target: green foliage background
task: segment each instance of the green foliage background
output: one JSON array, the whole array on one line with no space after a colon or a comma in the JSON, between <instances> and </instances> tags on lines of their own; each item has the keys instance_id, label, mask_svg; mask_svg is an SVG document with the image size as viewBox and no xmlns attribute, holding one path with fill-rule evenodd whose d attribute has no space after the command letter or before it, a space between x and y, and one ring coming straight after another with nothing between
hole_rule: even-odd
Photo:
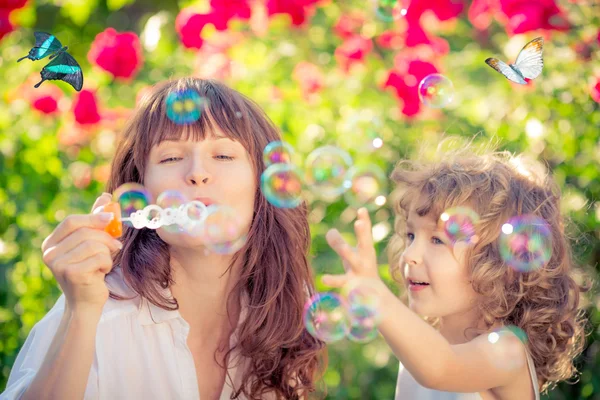
<instances>
[{"instance_id":1,"label":"green foliage background","mask_svg":"<svg viewBox=\"0 0 600 400\"><path fill-rule=\"evenodd\" d=\"M560 1L576 28L565 34L553 34L545 45L545 70L532 89L516 88L482 62L491 55L512 59L532 34L509 39L501 25L493 22L487 38L481 38L464 15L452 24L437 24L437 34L449 41L451 52L436 62L455 85L457 101L444 111L427 111L415 121L401 117L396 99L380 87L396 52L379 49L368 56L365 64L346 75L340 71L332 54L342 41L331 30L341 13L361 9L371 17L362 28L362 33L372 38L391 26L374 18L365 0L332 1L319 9L308 26L296 30L284 15L273 19L265 36L256 36L245 23L234 23L232 29L242 33L243 39L228 52L235 68L226 83L257 101L281 129L286 140L296 148L301 158L320 145L334 144L350 152L355 160L377 164L389 173L400 158L419 156L419 148L434 149L444 136L452 135L468 139L476 135L482 140L497 137L501 149L531 154L550 166L563 191L565 212L571 217L575 249L580 265L595 277L600 259L600 105L591 99L589 92L593 76L600 76L600 43L591 44L591 61L584 61L573 47L600 29L600 7ZM118 123L89 131L89 138L76 147L59 145L57 133L62 129L70 129L68 111L53 117L42 116L14 91L31 75L37 75L44 62L16 64L16 59L26 54L33 43L33 29L55 33L83 67L87 87L95 87L103 109L133 108L138 90L165 79L194 74L197 54L181 46L173 26L178 10L189 3L149 1L132 4L129 0L41 1L30 4L13 15L22 28L5 37L0 44L0 151L0 392L4 388L13 362L30 329L54 304L60 292L51 274L41 261L41 242L67 214L87 212L104 185L93 178L86 188L76 188L75 166L103 166L110 160L110 150L102 150L100 141L118 132ZM330 364L324 378L329 399L392 399L398 363L380 338L366 345L343 341L330 345ZM86 55L94 36L109 26L141 34L152 15L164 21L157 49L144 51L145 65L132 83L114 82L107 74L90 66ZM578 363L582 373L578 384L561 384L547 399L600 399L600 359L599 348L600 300L594 292L585 300L590 322L588 344ZM349 234L354 213L342 200L332 204L313 200L311 216L313 266L318 274L342 271L342 265L325 243L324 233L333 226ZM294 66L302 60L317 64L325 73L325 89L310 102L304 100L297 81L291 79ZM371 215L384 230L393 227L393 211L389 203ZM381 271L391 285L385 257L386 237L376 244L381 255ZM382 137L384 148L366 151L365 138ZM59 84L66 97L74 96L71 87ZM535 127L542 127L539 138L532 134ZM281 100L273 96L274 87L280 91Z\"/></svg>"}]
</instances>

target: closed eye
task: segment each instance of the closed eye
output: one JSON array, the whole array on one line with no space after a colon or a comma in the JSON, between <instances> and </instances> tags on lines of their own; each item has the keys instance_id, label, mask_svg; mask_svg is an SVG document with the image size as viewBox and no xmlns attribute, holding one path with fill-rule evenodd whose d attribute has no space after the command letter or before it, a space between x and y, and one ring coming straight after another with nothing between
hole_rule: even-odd
<instances>
[{"instance_id":1,"label":"closed eye","mask_svg":"<svg viewBox=\"0 0 600 400\"><path fill-rule=\"evenodd\" d=\"M170 157L165 159L164 159L160 161L160 163L164 163L171 162L182 159L179 157Z\"/></svg>"},{"instance_id":2,"label":"closed eye","mask_svg":"<svg viewBox=\"0 0 600 400\"><path fill-rule=\"evenodd\" d=\"M229 161L234 159L234 157L223 155L218 155L216 156L215 157L215 158L223 160L229 160Z\"/></svg>"}]
</instances>

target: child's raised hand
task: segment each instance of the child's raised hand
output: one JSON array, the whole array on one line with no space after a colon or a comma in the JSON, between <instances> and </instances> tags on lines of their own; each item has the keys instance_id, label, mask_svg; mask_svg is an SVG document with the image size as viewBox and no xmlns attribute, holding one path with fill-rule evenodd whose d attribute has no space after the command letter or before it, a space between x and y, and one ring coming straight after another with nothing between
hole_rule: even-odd
<instances>
[{"instance_id":1,"label":"child's raised hand","mask_svg":"<svg viewBox=\"0 0 600 400\"><path fill-rule=\"evenodd\" d=\"M342 259L346 273L342 275L323 275L322 282L327 285L332 287L339 288L343 286L351 280L356 278L363 279L380 279L378 272L377 265L376 253L373 242L372 233L372 225L367 211L364 207L358 210L358 218L354 225L357 241L357 247L353 248L345 241L337 230L333 229L328 232L326 236L327 242Z\"/></svg>"}]
</instances>

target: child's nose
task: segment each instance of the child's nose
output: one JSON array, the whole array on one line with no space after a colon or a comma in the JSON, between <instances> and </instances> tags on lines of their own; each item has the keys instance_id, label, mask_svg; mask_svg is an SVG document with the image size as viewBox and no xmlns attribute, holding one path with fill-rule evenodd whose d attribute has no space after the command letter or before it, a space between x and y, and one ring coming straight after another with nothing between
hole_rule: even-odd
<instances>
[{"instance_id":1,"label":"child's nose","mask_svg":"<svg viewBox=\"0 0 600 400\"><path fill-rule=\"evenodd\" d=\"M408 264L416 265L420 265L423 260L423 252L421 248L413 241L406 249L403 256L404 262Z\"/></svg>"}]
</instances>

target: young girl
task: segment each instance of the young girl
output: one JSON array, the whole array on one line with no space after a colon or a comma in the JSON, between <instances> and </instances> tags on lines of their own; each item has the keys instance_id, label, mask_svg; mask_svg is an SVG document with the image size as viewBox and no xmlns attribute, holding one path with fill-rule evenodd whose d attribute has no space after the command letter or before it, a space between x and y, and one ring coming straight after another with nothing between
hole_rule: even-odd
<instances>
[{"instance_id":1,"label":"young girl","mask_svg":"<svg viewBox=\"0 0 600 400\"><path fill-rule=\"evenodd\" d=\"M414 162L401 162L391 176L403 192L397 206L396 232L390 243L390 266L401 273L408 295L408 308L379 280L371 233L371 224L366 210L360 209L355 227L358 248L352 249L336 231L329 231L327 241L343 259L347 270L345 275L323 277L324 284L340 287L352 280L372 279L380 300L381 320L379 330L401 363L397 382L396 399L443 400L490 400L539 399L539 393L553 387L557 382L571 378L576 372L572 361L582 350L584 338L579 302L581 288L572 277L574 267L560 209L560 191L548 176L538 175L523 163L523 159L504 153L477 155L463 152L445 155L442 162L422 165ZM549 228L551 241L551 257L542 267L521 273L510 267L502 256L499 241L503 226L511 217L532 214L543 219ZM467 207L480 215L475 227L476 240L451 241L438 222L445 211L458 206ZM434 327L420 316L436 319Z\"/></svg>"},{"instance_id":2,"label":"young girl","mask_svg":"<svg viewBox=\"0 0 600 400\"><path fill-rule=\"evenodd\" d=\"M258 184L264 165L262 151L268 143L280 139L280 134L257 105L236 91L216 82L188 78L157 85L145 96L119 140L107 189L110 193L128 181L143 184L154 198L166 190L176 190L190 199L232 207L247 236L247 244L234 254L208 253L200 238L162 228L157 230L126 228L119 242L103 230L113 215L109 213L68 216L43 243L43 258L64 292L50 312L33 328L14 365L2 399L255 399L274 398L297 399L314 390L325 346L304 330L302 314L306 298L314 293L311 270L307 261L310 236L305 205L294 209L276 209L263 197ZM186 125L176 124L167 117L166 102L169 94L195 90L206 105L197 121ZM103 194L92 209L108 203L112 196Z\"/></svg>"}]
</instances>

